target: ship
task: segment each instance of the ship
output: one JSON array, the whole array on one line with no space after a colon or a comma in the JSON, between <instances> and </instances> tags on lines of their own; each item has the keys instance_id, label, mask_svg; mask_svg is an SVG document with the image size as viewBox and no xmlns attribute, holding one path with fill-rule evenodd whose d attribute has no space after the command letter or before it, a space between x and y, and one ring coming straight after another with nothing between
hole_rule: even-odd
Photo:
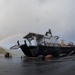
<instances>
[{"instance_id":1,"label":"ship","mask_svg":"<svg viewBox=\"0 0 75 75\"><path fill-rule=\"evenodd\" d=\"M58 42L59 36L53 36L51 30L50 28L47 32L45 32L44 36L43 34L33 33L31 32L27 34L27 35L22 38L25 39L24 42L24 44L20 44L19 39L17 42L18 48L20 48L23 52L25 55L25 56L30 57L36 57L43 56L43 57L48 55L52 55L54 57L58 57L62 56L71 55L75 53L75 45L71 42L67 44L64 43L64 40L61 41L61 43ZM11 49L13 48L15 47L11 47Z\"/></svg>"}]
</instances>

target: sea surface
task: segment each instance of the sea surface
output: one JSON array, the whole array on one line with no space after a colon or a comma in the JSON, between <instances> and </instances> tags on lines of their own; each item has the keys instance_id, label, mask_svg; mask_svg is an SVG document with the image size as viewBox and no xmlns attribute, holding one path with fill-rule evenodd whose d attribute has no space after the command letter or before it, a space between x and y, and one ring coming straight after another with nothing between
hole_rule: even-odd
<instances>
[{"instance_id":1,"label":"sea surface","mask_svg":"<svg viewBox=\"0 0 75 75\"><path fill-rule=\"evenodd\" d=\"M57 58L59 59L55 59L49 60L51 59L41 60L27 60L24 58L16 57L8 58L0 57L0 75L75 75L75 56L66 56L68 57Z\"/></svg>"}]
</instances>

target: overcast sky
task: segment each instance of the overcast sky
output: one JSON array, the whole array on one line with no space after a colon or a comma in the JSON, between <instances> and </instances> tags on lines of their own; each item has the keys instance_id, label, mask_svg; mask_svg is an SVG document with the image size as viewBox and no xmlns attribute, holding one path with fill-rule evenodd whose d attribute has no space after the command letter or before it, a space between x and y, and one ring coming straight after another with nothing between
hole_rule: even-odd
<instances>
[{"instance_id":1,"label":"overcast sky","mask_svg":"<svg viewBox=\"0 0 75 75\"><path fill-rule=\"evenodd\" d=\"M0 40L2 40L10 36L11 36L19 34L27 34L29 32L33 32L43 34L49 29L51 29L53 33L53 35L57 35L62 39L68 40L70 41L74 41L75 43L75 0L0 0Z\"/></svg>"}]
</instances>

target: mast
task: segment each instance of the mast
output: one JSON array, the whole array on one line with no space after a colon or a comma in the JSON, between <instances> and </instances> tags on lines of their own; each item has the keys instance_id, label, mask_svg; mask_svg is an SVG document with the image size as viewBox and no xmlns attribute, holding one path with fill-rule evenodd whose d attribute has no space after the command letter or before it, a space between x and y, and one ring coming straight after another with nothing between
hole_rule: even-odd
<instances>
[{"instance_id":1,"label":"mast","mask_svg":"<svg viewBox=\"0 0 75 75\"><path fill-rule=\"evenodd\" d=\"M50 28L49 31L45 33L46 37L49 33L50 34L52 38L52 33Z\"/></svg>"}]
</instances>

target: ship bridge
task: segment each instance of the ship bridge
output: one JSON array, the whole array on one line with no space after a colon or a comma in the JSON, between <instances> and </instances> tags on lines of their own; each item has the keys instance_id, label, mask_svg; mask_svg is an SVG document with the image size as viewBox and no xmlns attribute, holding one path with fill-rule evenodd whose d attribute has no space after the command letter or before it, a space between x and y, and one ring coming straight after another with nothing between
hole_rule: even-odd
<instances>
[{"instance_id":1,"label":"ship bridge","mask_svg":"<svg viewBox=\"0 0 75 75\"><path fill-rule=\"evenodd\" d=\"M53 46L57 44L58 44L58 38L60 37L56 36L52 36L52 34L50 30L49 31L48 33L47 31L45 35L34 33L29 33L24 37L23 38L28 40L29 41L29 45L32 46L32 41L34 41L34 46L40 45L44 45L48 46L53 45ZM49 34L49 35L48 36L48 34Z\"/></svg>"}]
</instances>

